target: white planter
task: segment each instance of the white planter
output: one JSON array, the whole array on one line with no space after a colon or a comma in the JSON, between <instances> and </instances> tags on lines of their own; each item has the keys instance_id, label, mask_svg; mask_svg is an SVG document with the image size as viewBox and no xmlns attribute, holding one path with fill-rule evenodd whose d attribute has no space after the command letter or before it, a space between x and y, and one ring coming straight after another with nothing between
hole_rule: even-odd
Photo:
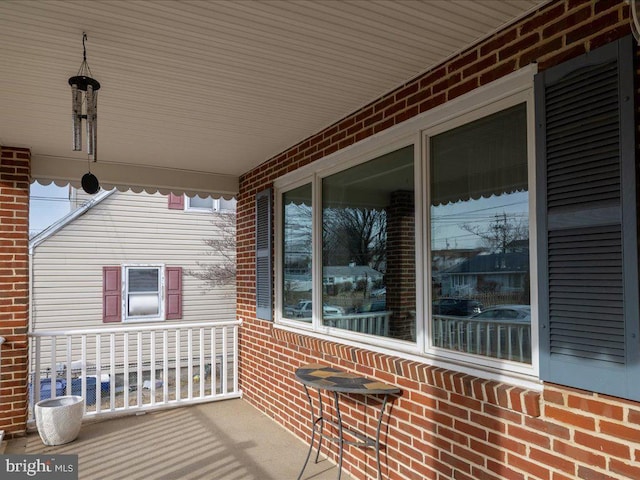
<instances>
[{"instance_id":1,"label":"white planter","mask_svg":"<svg viewBox=\"0 0 640 480\"><path fill-rule=\"evenodd\" d=\"M35 404L35 415L37 428L42 441L46 445L60 445L71 442L77 438L81 425L82 419L84 412L84 401L82 396L63 396L52 399L43 400Z\"/></svg>"}]
</instances>

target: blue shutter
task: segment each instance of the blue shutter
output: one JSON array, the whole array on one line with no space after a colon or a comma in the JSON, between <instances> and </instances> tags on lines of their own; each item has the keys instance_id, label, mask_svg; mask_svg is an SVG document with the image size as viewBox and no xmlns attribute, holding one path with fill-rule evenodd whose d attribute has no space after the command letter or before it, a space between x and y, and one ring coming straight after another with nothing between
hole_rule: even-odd
<instances>
[{"instance_id":1,"label":"blue shutter","mask_svg":"<svg viewBox=\"0 0 640 480\"><path fill-rule=\"evenodd\" d=\"M640 401L640 370L638 350L638 279L634 125L633 56L631 38L627 37L538 74L535 83L537 129L536 134L540 324L540 376L546 381Z\"/></svg>"},{"instance_id":2,"label":"blue shutter","mask_svg":"<svg viewBox=\"0 0 640 480\"><path fill-rule=\"evenodd\" d=\"M271 220L272 211L271 204L271 188L260 192L256 196L256 215L255 219L256 229L256 314L257 318L268 320L272 320L272 276Z\"/></svg>"}]
</instances>

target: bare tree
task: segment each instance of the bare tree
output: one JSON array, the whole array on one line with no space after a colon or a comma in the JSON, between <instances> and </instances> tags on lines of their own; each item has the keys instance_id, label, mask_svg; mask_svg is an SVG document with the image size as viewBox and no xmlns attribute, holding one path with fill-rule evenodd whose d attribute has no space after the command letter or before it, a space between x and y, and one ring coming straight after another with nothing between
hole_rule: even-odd
<instances>
[{"instance_id":1,"label":"bare tree","mask_svg":"<svg viewBox=\"0 0 640 480\"><path fill-rule=\"evenodd\" d=\"M462 224L461 228L481 238L486 248L501 253L506 253L509 247L518 241L529 239L528 224L514 215L501 214L496 214L494 221L489 224L489 226L483 225L478 225Z\"/></svg>"},{"instance_id":2,"label":"bare tree","mask_svg":"<svg viewBox=\"0 0 640 480\"><path fill-rule=\"evenodd\" d=\"M323 260L324 265L343 265L353 262L357 265L368 265L377 270L385 260L386 234L386 215L384 211L364 208L345 208L325 212L325 224L323 228L324 245Z\"/></svg>"},{"instance_id":3,"label":"bare tree","mask_svg":"<svg viewBox=\"0 0 640 480\"><path fill-rule=\"evenodd\" d=\"M217 236L213 238L204 239L203 242L210 249L206 252L206 256L217 257L215 261L205 262L197 262L199 269L187 271L188 275L205 281L209 288L226 285L231 285L235 283L236 277L236 214L223 212L216 215L216 220L213 222L218 232Z\"/></svg>"}]
</instances>

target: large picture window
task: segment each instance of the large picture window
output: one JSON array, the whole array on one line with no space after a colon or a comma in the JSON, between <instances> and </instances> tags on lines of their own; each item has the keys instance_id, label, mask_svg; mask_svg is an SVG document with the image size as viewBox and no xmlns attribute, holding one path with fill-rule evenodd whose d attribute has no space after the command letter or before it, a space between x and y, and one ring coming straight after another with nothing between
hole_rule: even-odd
<instances>
[{"instance_id":1,"label":"large picture window","mask_svg":"<svg viewBox=\"0 0 640 480\"><path fill-rule=\"evenodd\" d=\"M518 72L510 81L482 89L481 94L454 101L393 130L283 176L274 183L278 205L276 222L277 290L276 322L284 328L298 328L310 335L339 338L413 359L419 357L490 376L507 372L536 381L538 367L536 229L530 226L535 219L533 170L533 107L532 72Z\"/></svg>"},{"instance_id":2,"label":"large picture window","mask_svg":"<svg viewBox=\"0 0 640 480\"><path fill-rule=\"evenodd\" d=\"M409 146L324 178L322 182L322 317L324 325L362 333L407 340L415 341L415 303L416 293L414 157L413 146Z\"/></svg>"},{"instance_id":3,"label":"large picture window","mask_svg":"<svg viewBox=\"0 0 640 480\"><path fill-rule=\"evenodd\" d=\"M526 363L531 363L531 329L527 137L526 106L521 104L431 137L429 155L430 177L430 241L432 316L431 345L451 350Z\"/></svg>"}]
</instances>

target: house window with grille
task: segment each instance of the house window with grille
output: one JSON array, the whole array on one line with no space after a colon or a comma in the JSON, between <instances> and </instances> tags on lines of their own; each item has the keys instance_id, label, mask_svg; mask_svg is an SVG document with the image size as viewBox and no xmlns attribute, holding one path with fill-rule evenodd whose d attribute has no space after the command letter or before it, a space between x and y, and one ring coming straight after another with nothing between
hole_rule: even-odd
<instances>
[{"instance_id":1,"label":"house window with grille","mask_svg":"<svg viewBox=\"0 0 640 480\"><path fill-rule=\"evenodd\" d=\"M162 268L159 266L131 267L125 267L125 320L158 319L162 317Z\"/></svg>"}]
</instances>

